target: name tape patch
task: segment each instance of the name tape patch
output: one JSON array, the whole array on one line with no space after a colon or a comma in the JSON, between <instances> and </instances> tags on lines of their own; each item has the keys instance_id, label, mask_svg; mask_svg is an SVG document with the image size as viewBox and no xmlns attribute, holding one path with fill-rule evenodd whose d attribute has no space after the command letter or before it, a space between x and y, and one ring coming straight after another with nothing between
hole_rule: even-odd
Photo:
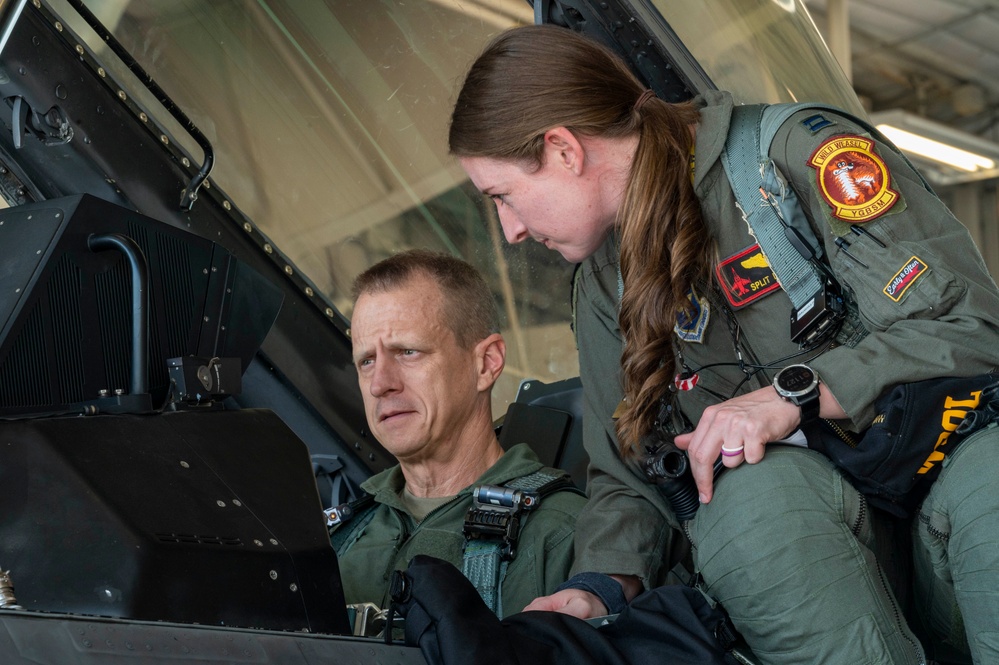
<instances>
[{"instance_id":1,"label":"name tape patch","mask_svg":"<svg viewBox=\"0 0 999 665\"><path fill-rule=\"evenodd\" d=\"M825 141L809 158L808 164L816 170L818 189L823 199L831 206L833 217L852 224L866 223L888 212L900 199L898 192L890 188L891 178L887 166L873 151L874 141L857 135L835 136Z\"/></svg>"},{"instance_id":2,"label":"name tape patch","mask_svg":"<svg viewBox=\"0 0 999 665\"><path fill-rule=\"evenodd\" d=\"M906 263L892 278L882 291L890 298L896 302L900 301L907 289L921 276L927 271L928 266L916 256L912 256Z\"/></svg>"},{"instance_id":3,"label":"name tape patch","mask_svg":"<svg viewBox=\"0 0 999 665\"><path fill-rule=\"evenodd\" d=\"M720 262L716 267L716 274L723 291L730 305L735 309L743 307L780 288L777 278L757 243Z\"/></svg>"}]
</instances>

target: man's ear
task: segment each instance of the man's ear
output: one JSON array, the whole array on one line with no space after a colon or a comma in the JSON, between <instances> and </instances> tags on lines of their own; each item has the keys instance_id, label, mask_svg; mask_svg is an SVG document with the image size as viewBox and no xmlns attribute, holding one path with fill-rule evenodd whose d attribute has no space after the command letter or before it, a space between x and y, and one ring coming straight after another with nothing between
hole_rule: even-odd
<instances>
[{"instance_id":1,"label":"man's ear","mask_svg":"<svg viewBox=\"0 0 999 665\"><path fill-rule=\"evenodd\" d=\"M574 133L565 127L557 127L547 131L544 136L545 158L545 163L564 168L577 175L581 173L585 163L585 149Z\"/></svg>"},{"instance_id":2,"label":"man's ear","mask_svg":"<svg viewBox=\"0 0 999 665\"><path fill-rule=\"evenodd\" d=\"M476 355L477 387L480 392L490 390L503 371L505 364L506 347L503 337L497 332L478 342L475 348Z\"/></svg>"}]
</instances>

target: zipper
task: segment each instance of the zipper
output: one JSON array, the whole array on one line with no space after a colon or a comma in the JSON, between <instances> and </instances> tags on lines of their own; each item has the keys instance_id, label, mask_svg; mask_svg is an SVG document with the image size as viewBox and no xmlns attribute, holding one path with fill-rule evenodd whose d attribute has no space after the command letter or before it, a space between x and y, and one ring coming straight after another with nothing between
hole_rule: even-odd
<instances>
[{"instance_id":1,"label":"zipper","mask_svg":"<svg viewBox=\"0 0 999 665\"><path fill-rule=\"evenodd\" d=\"M932 535L944 541L945 543L949 541L949 534L941 531L932 526L929 517L922 512L918 512L918 519L921 524L926 527L927 531Z\"/></svg>"},{"instance_id":2,"label":"zipper","mask_svg":"<svg viewBox=\"0 0 999 665\"><path fill-rule=\"evenodd\" d=\"M920 656L920 665L926 664L925 655L920 644L909 637L904 633L905 625L891 589L885 577L884 572L880 565L876 563L876 568L879 580L886 597L890 603L896 626L900 634L911 647L913 653ZM860 531L866 519L868 510L867 499L861 493L857 518L851 530L855 537L859 537Z\"/></svg>"},{"instance_id":3,"label":"zipper","mask_svg":"<svg viewBox=\"0 0 999 665\"><path fill-rule=\"evenodd\" d=\"M438 506L426 514L418 523L407 513L403 510L397 509L405 519L405 520L413 529L406 529L406 531L400 539L400 545L421 528L422 524L426 523L432 516L442 511L458 501L469 495L469 493L462 492L455 496L450 500Z\"/></svg>"},{"instance_id":4,"label":"zipper","mask_svg":"<svg viewBox=\"0 0 999 665\"><path fill-rule=\"evenodd\" d=\"M452 505L452 504L468 495L468 493L463 492L456 495L449 501L438 506L425 515L423 519L415 525L417 529L432 516L437 513Z\"/></svg>"},{"instance_id":5,"label":"zipper","mask_svg":"<svg viewBox=\"0 0 999 665\"><path fill-rule=\"evenodd\" d=\"M920 645L905 634L904 629L905 625L891 589L885 577L883 570L879 564L875 564L879 580L883 591L891 606L895 621L895 624L903 638L912 648L914 654L919 654L921 658L920 663L925 663L925 656ZM851 530L854 536L858 538L861 529L866 519L868 510L866 497L860 494L860 503L858 511L858 516Z\"/></svg>"},{"instance_id":6,"label":"zipper","mask_svg":"<svg viewBox=\"0 0 999 665\"><path fill-rule=\"evenodd\" d=\"M402 528L402 532L396 541L395 548L395 556L390 563L391 570L387 572L390 574L394 569L394 560L402 550L408 541L421 527L432 516L450 506L468 494L458 494L449 501L431 510L421 521L417 522L407 513L403 510L392 506L392 510L398 514Z\"/></svg>"},{"instance_id":7,"label":"zipper","mask_svg":"<svg viewBox=\"0 0 999 665\"><path fill-rule=\"evenodd\" d=\"M868 506L866 497L862 494L859 494L860 501L857 518L851 530L852 534L856 537L859 537L860 532L867 516L867 508Z\"/></svg>"},{"instance_id":8,"label":"zipper","mask_svg":"<svg viewBox=\"0 0 999 665\"><path fill-rule=\"evenodd\" d=\"M697 549L692 540L689 526L690 522L689 520L682 522L681 526L684 533L687 539L690 544L692 549L696 550Z\"/></svg>"},{"instance_id":9,"label":"zipper","mask_svg":"<svg viewBox=\"0 0 999 665\"><path fill-rule=\"evenodd\" d=\"M845 443L852 448L856 448L859 444L854 434L845 430L833 421L828 419L822 419L825 424Z\"/></svg>"},{"instance_id":10,"label":"zipper","mask_svg":"<svg viewBox=\"0 0 999 665\"><path fill-rule=\"evenodd\" d=\"M919 664L924 665L926 664L925 654L920 644L905 634L905 625L902 620L901 615L889 585L886 580L880 565L878 565L877 570L879 579L886 598L889 600L895 619L895 624L898 629L901 636L912 647L912 652L920 657Z\"/></svg>"}]
</instances>

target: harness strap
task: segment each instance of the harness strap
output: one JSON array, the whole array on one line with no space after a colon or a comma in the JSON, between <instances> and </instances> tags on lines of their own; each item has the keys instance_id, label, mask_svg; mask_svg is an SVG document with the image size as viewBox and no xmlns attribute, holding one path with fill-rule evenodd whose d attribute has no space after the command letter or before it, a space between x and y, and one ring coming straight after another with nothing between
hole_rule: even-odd
<instances>
[{"instance_id":1,"label":"harness strap","mask_svg":"<svg viewBox=\"0 0 999 665\"><path fill-rule=\"evenodd\" d=\"M509 560L504 560L501 555L501 544L495 540L477 539L467 539L463 558L462 573L473 585L486 604L498 617L502 617L501 582L505 577Z\"/></svg>"},{"instance_id":2,"label":"harness strap","mask_svg":"<svg viewBox=\"0 0 999 665\"><path fill-rule=\"evenodd\" d=\"M578 491L565 473L555 473L550 469L543 469L508 482L501 486L484 485L473 488L473 505L467 513L463 529L466 541L463 558L462 573L475 587L486 604L497 616L502 617L501 590L509 562L515 557L517 541L528 513L538 507L544 497L554 492L566 489Z\"/></svg>"},{"instance_id":3,"label":"harness strap","mask_svg":"<svg viewBox=\"0 0 999 665\"><path fill-rule=\"evenodd\" d=\"M510 561L515 557L517 541L527 514L537 508L545 496L561 490L579 491L564 472L546 468L510 481L501 486L481 485L473 488L473 505L466 514L463 530L466 542L463 558L462 572L473 584L491 611L502 617L501 588ZM356 501L331 508L326 511L332 545L338 556L343 556L353 545L373 518L377 507L372 495L366 494Z\"/></svg>"},{"instance_id":4,"label":"harness strap","mask_svg":"<svg viewBox=\"0 0 999 665\"><path fill-rule=\"evenodd\" d=\"M779 209L797 205L795 193L779 177L768 155L769 143L763 146L761 142L761 126L766 106L752 105L734 107L722 162L742 213L780 285L789 297L795 309L800 308L823 288L824 280L809 260L798 251L787 236L786 224ZM806 239L815 240L809 227ZM761 185L765 193L766 199L761 199ZM813 247L821 246L813 242Z\"/></svg>"}]
</instances>

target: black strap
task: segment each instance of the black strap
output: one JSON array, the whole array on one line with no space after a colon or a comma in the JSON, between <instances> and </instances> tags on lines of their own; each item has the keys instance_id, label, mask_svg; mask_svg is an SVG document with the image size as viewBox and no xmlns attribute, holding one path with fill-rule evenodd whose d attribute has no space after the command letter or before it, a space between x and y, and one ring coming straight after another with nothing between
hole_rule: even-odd
<instances>
[{"instance_id":1,"label":"black strap","mask_svg":"<svg viewBox=\"0 0 999 665\"><path fill-rule=\"evenodd\" d=\"M330 525L330 537L331 543L338 556L343 556L355 542L363 529L372 520L377 507L373 495L365 494L352 502L337 506L325 511Z\"/></svg>"}]
</instances>

